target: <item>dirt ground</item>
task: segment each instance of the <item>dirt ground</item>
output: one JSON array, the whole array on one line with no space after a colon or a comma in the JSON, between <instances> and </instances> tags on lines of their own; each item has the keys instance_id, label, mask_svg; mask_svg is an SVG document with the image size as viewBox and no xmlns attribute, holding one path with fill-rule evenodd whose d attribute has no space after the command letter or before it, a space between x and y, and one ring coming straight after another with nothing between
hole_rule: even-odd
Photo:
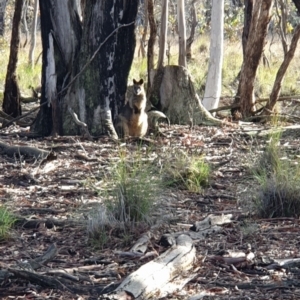
<instances>
[{"instance_id":1,"label":"dirt ground","mask_svg":"<svg viewBox=\"0 0 300 300\"><path fill-rule=\"evenodd\" d=\"M157 156L164 164L164 156L175 150L203 154L213 167L212 178L209 187L199 194L172 188L164 190L160 198L166 219L156 226L137 229L126 241L115 232L111 231L109 243L102 249L89 244L86 224L90 212L98 207L99 195L85 183L97 177L101 169L105 168L118 157L119 145L105 136L92 142L77 137L66 137L35 139L24 137L19 127L11 127L0 133L0 142L12 145L30 146L51 151L55 154L51 159L43 162L0 155L0 201L18 216L26 218L27 222L19 222L9 240L0 244L0 270L6 270L43 254L53 244L58 250L54 259L36 269L36 274L50 276L57 279L58 288L47 282L30 279L20 272L1 278L0 299L105 299L100 296L104 289L112 290L129 274L155 257L135 259L118 256L119 251L128 251L140 236L148 230L152 235L148 250L160 254L167 250L158 243L163 233L187 230L196 222L210 215L232 214L232 222L222 226L222 231L211 235L200 241L194 240L197 258L191 271L194 275L181 291L163 297L168 299L300 299L300 273L298 260L300 241L299 218L260 219L255 216L252 200L258 186L250 176L249 169L255 162L257 157L265 147L266 139L257 135L249 136L250 131L261 132L264 128L249 124L242 128L226 127L220 128L197 126L191 129L186 126L161 126L164 136L156 138L153 143L146 142L141 145L134 140L120 146L132 152L140 148L147 155ZM300 155L300 130L292 130L283 135L281 146L294 156ZM223 257L234 257L233 252L246 254L250 252L254 254L254 259L240 263L230 262ZM74 278L60 279L59 271L74 269ZM294 259L292 263L287 265L282 263L284 259Z\"/></svg>"}]
</instances>

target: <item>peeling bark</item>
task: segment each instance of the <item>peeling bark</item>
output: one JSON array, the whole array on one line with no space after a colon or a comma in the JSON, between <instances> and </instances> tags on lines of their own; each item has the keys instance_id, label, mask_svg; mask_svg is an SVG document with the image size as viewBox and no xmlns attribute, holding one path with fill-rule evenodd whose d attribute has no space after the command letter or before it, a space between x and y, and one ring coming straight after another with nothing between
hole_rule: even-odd
<instances>
[{"instance_id":1,"label":"peeling bark","mask_svg":"<svg viewBox=\"0 0 300 300\"><path fill-rule=\"evenodd\" d=\"M109 134L114 136L115 132L112 121L117 114L120 107L124 104L127 85L127 80L133 57L135 47L134 22L137 12L138 0L125 1L121 0L84 2L76 0L64 1L57 0L45 1L40 0L42 28L43 54L42 87L42 95L41 104L48 103L41 108L34 130L43 135L55 134L64 135L80 134L82 128L94 135ZM82 8L84 8L83 23L81 20ZM76 115L76 121L72 116Z\"/></svg>"},{"instance_id":2,"label":"peeling bark","mask_svg":"<svg viewBox=\"0 0 300 300\"><path fill-rule=\"evenodd\" d=\"M85 20L80 57L80 70L94 53L104 39L112 33L119 26L123 24L132 24L116 31L103 46L95 58L91 62L85 71L79 79L78 86L76 92L76 99L79 110L79 116L80 120L86 123L92 135L110 134L115 138L116 134L112 122L125 102L125 95L127 87L127 80L133 58L135 46L134 22L137 12L138 4L138 0L133 0L124 2L119 0L114 2L110 1L98 1L86 4Z\"/></svg>"},{"instance_id":3,"label":"peeling bark","mask_svg":"<svg viewBox=\"0 0 300 300\"><path fill-rule=\"evenodd\" d=\"M70 100L66 98L66 91L62 91L70 79L79 49L79 44L81 36L81 27L78 14L78 8L76 2L72 1L68 2L59 0L45 1L40 0L41 24L41 30L43 50L42 79L42 85L41 108L38 114L36 121L31 130L43 136L60 134L64 134L63 129L63 109L67 110L67 106L62 106ZM74 126L72 123L70 126Z\"/></svg>"}]
</instances>

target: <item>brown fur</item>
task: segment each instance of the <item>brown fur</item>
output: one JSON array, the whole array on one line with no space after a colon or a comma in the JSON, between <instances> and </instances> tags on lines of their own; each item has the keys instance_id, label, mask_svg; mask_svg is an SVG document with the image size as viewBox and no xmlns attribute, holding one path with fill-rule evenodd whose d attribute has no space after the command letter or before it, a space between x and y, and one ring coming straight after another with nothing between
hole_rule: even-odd
<instances>
[{"instance_id":1,"label":"brown fur","mask_svg":"<svg viewBox=\"0 0 300 300\"><path fill-rule=\"evenodd\" d=\"M133 94L124 107L122 108L120 113L117 118L115 123L115 127L119 137L125 137L129 136L136 137L142 137L146 134L148 127L148 117L145 111L146 107L146 95L143 84L143 79L137 82L134 78L133 83L134 83L133 90Z\"/></svg>"}]
</instances>

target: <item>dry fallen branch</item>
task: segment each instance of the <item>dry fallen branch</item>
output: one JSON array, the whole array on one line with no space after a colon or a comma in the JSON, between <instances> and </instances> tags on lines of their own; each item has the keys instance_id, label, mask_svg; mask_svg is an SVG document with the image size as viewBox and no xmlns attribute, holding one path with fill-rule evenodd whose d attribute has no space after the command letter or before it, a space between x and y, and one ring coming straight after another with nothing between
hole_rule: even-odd
<instances>
[{"instance_id":1,"label":"dry fallen branch","mask_svg":"<svg viewBox=\"0 0 300 300\"><path fill-rule=\"evenodd\" d=\"M0 153L8 156L11 157L19 156L32 157L36 159L47 159L51 153L50 151L47 151L32 147L26 146L15 146L13 145L11 146L4 143L0 142Z\"/></svg>"},{"instance_id":2,"label":"dry fallen branch","mask_svg":"<svg viewBox=\"0 0 300 300\"><path fill-rule=\"evenodd\" d=\"M196 257L196 251L193 245L192 239L186 235L180 235L177 239L175 245L157 258L144 265L127 277L116 290L117 293L123 291L129 292L131 294L136 298L141 297L141 299L148 299L160 293L163 288L170 284L168 292L172 293L172 280L178 276L183 275L183 273L191 268Z\"/></svg>"}]
</instances>

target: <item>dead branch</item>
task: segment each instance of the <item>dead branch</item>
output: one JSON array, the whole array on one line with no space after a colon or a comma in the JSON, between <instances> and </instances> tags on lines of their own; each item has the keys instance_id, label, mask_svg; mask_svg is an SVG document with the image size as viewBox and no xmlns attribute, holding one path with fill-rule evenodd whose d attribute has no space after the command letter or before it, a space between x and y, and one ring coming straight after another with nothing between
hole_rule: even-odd
<instances>
[{"instance_id":1,"label":"dead branch","mask_svg":"<svg viewBox=\"0 0 300 300\"><path fill-rule=\"evenodd\" d=\"M51 152L32 147L26 146L15 146L13 145L11 146L4 143L0 142L0 153L8 156L11 157L19 156L32 157L36 159L47 159Z\"/></svg>"}]
</instances>

